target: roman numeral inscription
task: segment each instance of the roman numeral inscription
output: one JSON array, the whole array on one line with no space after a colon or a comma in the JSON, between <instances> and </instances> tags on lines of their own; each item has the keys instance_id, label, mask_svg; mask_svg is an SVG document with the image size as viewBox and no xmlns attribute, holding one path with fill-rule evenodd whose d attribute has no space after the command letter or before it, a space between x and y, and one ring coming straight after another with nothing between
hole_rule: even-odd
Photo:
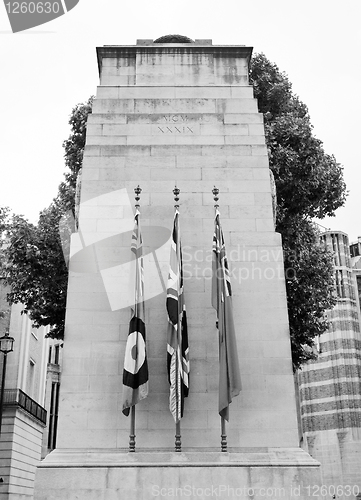
<instances>
[{"instance_id":1,"label":"roman numeral inscription","mask_svg":"<svg viewBox=\"0 0 361 500\"><path fill-rule=\"evenodd\" d=\"M193 134L194 132L193 128L191 126L185 125L170 125L168 126L158 126L157 128L160 133L167 134L176 134L174 135L181 134Z\"/></svg>"},{"instance_id":2,"label":"roman numeral inscription","mask_svg":"<svg viewBox=\"0 0 361 500\"><path fill-rule=\"evenodd\" d=\"M153 133L158 134L170 134L174 135L185 134L190 134L199 133L199 128L198 119L196 119L196 123L189 123L189 116L185 114L180 114L165 114L159 115L155 121L157 121L159 125L155 126L154 123Z\"/></svg>"},{"instance_id":3,"label":"roman numeral inscription","mask_svg":"<svg viewBox=\"0 0 361 500\"><path fill-rule=\"evenodd\" d=\"M167 134L175 134L173 135L182 134L194 134L194 127L187 124L188 120L188 116L183 114L170 114L168 115L162 115L161 121L166 123L166 125L160 125L156 128L158 133Z\"/></svg>"},{"instance_id":4,"label":"roman numeral inscription","mask_svg":"<svg viewBox=\"0 0 361 500\"><path fill-rule=\"evenodd\" d=\"M169 115L163 115L162 119L163 117L164 122L171 123L181 123L188 122L188 117L187 115L179 114L171 114Z\"/></svg>"}]
</instances>

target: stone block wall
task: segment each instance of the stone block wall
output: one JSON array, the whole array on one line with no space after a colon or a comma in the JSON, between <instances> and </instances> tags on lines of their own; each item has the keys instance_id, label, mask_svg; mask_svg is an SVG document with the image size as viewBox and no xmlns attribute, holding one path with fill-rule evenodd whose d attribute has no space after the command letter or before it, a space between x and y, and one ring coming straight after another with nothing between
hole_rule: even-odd
<instances>
[{"instance_id":1,"label":"stone block wall","mask_svg":"<svg viewBox=\"0 0 361 500\"><path fill-rule=\"evenodd\" d=\"M180 221L183 250L191 366L189 398L185 401L185 415L181 422L183 449L220 449L220 421L217 409L218 387L218 334L215 326L216 315L211 306L211 256L214 214L212 189L215 184L220 190L220 211L232 276L234 312L243 390L232 403L228 436L229 447L290 447L298 445L298 438L280 234L274 232L270 179L262 118L247 79L250 48L186 44L151 44L130 47L108 46L97 50L101 82L88 123L84 156L78 233L73 236L70 270L59 421L58 449L128 449L129 421L121 412L123 359L129 321L129 295L123 267L130 257L130 242L133 225L134 187L141 185L141 221L146 259L145 268L147 345L150 375L150 394L136 409L137 447L148 449L173 449L175 426L168 408L169 389L166 371L167 314L165 289L169 262L169 241L174 209L172 190L176 183L180 191Z\"/></svg>"}]
</instances>

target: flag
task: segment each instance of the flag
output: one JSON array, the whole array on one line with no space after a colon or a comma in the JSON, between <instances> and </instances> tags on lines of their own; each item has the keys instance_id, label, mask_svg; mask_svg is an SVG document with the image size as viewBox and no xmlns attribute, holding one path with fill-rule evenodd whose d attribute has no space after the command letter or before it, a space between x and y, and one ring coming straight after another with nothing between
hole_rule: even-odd
<instances>
[{"instance_id":1,"label":"flag","mask_svg":"<svg viewBox=\"0 0 361 500\"><path fill-rule=\"evenodd\" d=\"M134 305L131 309L131 317L128 336L125 351L123 377L123 410L124 415L129 416L130 408L148 395L148 369L146 353L146 337L145 320L144 297L144 279L142 249L142 240L139 221L140 212L136 209L131 246L131 250L134 261L135 267L134 279L133 283L134 289Z\"/></svg>"},{"instance_id":2,"label":"flag","mask_svg":"<svg viewBox=\"0 0 361 500\"><path fill-rule=\"evenodd\" d=\"M184 398L188 396L189 388L189 372L190 368L186 311L184 302L183 287L183 277L182 254L179 230L179 213L176 208L174 219L171 248L169 274L167 288L167 296L166 305L168 316L168 329L167 360L168 378L170 386L170 397L169 401L170 409L176 423L183 417L184 405Z\"/></svg>"},{"instance_id":3,"label":"flag","mask_svg":"<svg viewBox=\"0 0 361 500\"><path fill-rule=\"evenodd\" d=\"M229 421L229 405L232 401L232 398L238 395L241 389L241 382L233 317L232 296L232 291L223 234L220 223L219 213L216 209L215 224L215 230L213 239L212 282L212 306L217 310L219 337L219 415Z\"/></svg>"}]
</instances>

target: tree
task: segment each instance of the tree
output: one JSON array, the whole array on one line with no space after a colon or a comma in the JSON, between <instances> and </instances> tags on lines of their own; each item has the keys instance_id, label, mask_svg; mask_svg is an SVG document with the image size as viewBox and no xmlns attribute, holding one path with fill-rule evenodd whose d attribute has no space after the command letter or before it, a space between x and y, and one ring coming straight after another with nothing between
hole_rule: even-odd
<instances>
[{"instance_id":1,"label":"tree","mask_svg":"<svg viewBox=\"0 0 361 500\"><path fill-rule=\"evenodd\" d=\"M294 368L299 368L308 360L317 358L314 349L314 339L326 331L328 326L326 311L332 308L336 302L334 291L334 273L333 256L326 248L319 243L319 233L310 220L303 218L295 218L292 223L282 226L282 234L286 285L292 356Z\"/></svg>"},{"instance_id":2,"label":"tree","mask_svg":"<svg viewBox=\"0 0 361 500\"><path fill-rule=\"evenodd\" d=\"M78 174L82 166L86 135L86 131L88 115L92 112L92 107L94 96L91 96L85 103L79 104L73 109L68 123L71 125L71 134L68 139L64 141L63 146L65 150L65 164L69 171L65 173L65 181L59 187L59 192L61 199L65 205L73 211L74 211L76 183L77 183Z\"/></svg>"},{"instance_id":3,"label":"tree","mask_svg":"<svg viewBox=\"0 0 361 500\"><path fill-rule=\"evenodd\" d=\"M1 248L2 254L0 263L2 274L10 288L7 299L12 303L21 303L25 305L22 312L28 314L35 327L44 326L50 326L49 337L63 339L64 329L68 272L64 255L66 253L75 213L75 197L77 176L82 164L83 153L85 142L87 116L91 111L92 97L86 103L77 105L72 111L69 122L71 126L71 135L63 144L65 151L65 162L70 171L65 174L65 179L59 186L58 193L49 207L40 212L38 224L34 225L28 222L24 217L16 215L11 216L7 208L0 209L0 231L3 236ZM64 221L66 226L61 238L59 230L62 221L64 229Z\"/></svg>"},{"instance_id":4,"label":"tree","mask_svg":"<svg viewBox=\"0 0 361 500\"><path fill-rule=\"evenodd\" d=\"M41 212L38 224L34 225L30 223L22 216L14 215L8 220L6 231L6 257L3 266L3 273L10 288L7 299L12 303L24 303L23 313L28 314L36 327L51 325L51 337L62 338L64 326L67 279L67 271L61 248L58 227L59 214L53 205Z\"/></svg>"},{"instance_id":5,"label":"tree","mask_svg":"<svg viewBox=\"0 0 361 500\"><path fill-rule=\"evenodd\" d=\"M269 61L264 54L256 54L251 62L250 77L260 110L264 116L266 140L271 168L275 179L277 194L277 217L276 230L280 232L283 240L284 260L293 364L296 369L307 361L315 358L313 351L314 339L326 331L328 326L326 311L335 305L332 254L319 245L319 233L312 221L314 217L321 218L334 215L336 209L345 203L346 195L346 187L343 178L342 168L333 157L324 152L322 142L313 135L308 109L292 91L292 86L285 74L280 72L277 66Z\"/></svg>"}]
</instances>

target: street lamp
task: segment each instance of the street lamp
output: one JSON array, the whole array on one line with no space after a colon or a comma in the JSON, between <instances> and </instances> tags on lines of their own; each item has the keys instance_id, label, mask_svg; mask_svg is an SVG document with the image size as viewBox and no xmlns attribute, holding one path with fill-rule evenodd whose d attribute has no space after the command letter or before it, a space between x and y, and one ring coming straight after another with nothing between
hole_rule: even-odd
<instances>
[{"instance_id":1,"label":"street lamp","mask_svg":"<svg viewBox=\"0 0 361 500\"><path fill-rule=\"evenodd\" d=\"M9 336L9 332L8 329L5 333L5 335L0 338L0 351L4 354L3 361L2 383L1 387L0 402L0 437L1 435L1 430L3 410L4 395L5 383L6 372L7 354L13 351L13 346L15 339Z\"/></svg>"}]
</instances>

